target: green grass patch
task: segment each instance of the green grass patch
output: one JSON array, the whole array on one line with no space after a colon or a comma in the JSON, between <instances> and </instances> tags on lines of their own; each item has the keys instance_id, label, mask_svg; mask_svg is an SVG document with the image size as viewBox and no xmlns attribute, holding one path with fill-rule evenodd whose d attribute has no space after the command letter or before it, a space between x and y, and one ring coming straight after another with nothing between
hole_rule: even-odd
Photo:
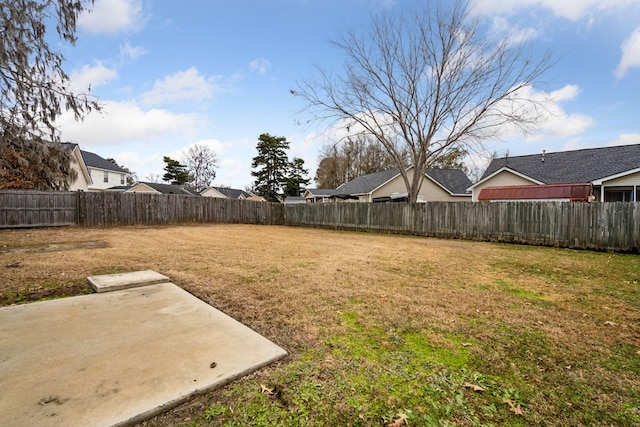
<instances>
[{"instance_id":1,"label":"green grass patch","mask_svg":"<svg viewBox=\"0 0 640 427\"><path fill-rule=\"evenodd\" d=\"M497 378L476 371L466 338L450 335L438 344L430 340L431 331L406 331L388 330L377 324L365 324L358 314L350 312L340 315L346 333L325 337L326 352L309 351L276 372L262 384L258 381L239 383L225 391L225 401L214 402L203 414L203 422L226 426L309 426L343 425L359 426L386 425L405 415L409 425L439 426L444 425L526 425L524 419L509 410L506 399L526 412L526 397L516 389L502 386ZM262 385L273 390L273 394L263 392ZM242 405L233 404L236 399L242 399Z\"/></svg>"}]
</instances>

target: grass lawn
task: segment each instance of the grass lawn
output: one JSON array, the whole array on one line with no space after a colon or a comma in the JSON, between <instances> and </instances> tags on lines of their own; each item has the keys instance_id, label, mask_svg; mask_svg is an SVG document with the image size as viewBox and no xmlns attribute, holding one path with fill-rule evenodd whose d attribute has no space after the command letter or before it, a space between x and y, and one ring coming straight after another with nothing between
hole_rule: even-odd
<instances>
[{"instance_id":1,"label":"grass lawn","mask_svg":"<svg viewBox=\"0 0 640 427\"><path fill-rule=\"evenodd\" d=\"M111 228L103 229L67 228L0 231L0 306L91 292L86 276L149 269L167 275L178 285L269 338L291 353L288 358L141 424L145 426L387 426L502 426L640 425L640 256L534 247L297 228L238 225L195 225L191 226Z\"/></svg>"}]
</instances>

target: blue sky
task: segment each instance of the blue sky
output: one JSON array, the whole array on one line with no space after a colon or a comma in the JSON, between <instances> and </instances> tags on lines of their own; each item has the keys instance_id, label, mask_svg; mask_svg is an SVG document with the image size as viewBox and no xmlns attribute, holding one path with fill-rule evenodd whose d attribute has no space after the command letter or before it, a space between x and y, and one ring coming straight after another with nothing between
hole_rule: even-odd
<instances>
[{"instance_id":1,"label":"blue sky","mask_svg":"<svg viewBox=\"0 0 640 427\"><path fill-rule=\"evenodd\" d=\"M88 87L104 106L103 113L93 113L77 124L67 114L59 120L63 140L80 144L83 149L111 158L137 172L138 178L143 181L152 174L163 175L163 155L180 160L184 151L194 144L207 144L218 154L219 166L214 184L242 188L251 183L251 160L255 155L258 136L263 133L286 137L290 144L289 157L303 157L313 179L321 146L329 142L335 133L320 126L300 126L295 123L306 120L300 99L289 94L299 80L311 77L316 64L328 70L340 71L343 63L340 53L329 43L341 29L356 29L368 24L371 15L390 8L405 9L414 7L419 0L252 0L223 1L199 0L95 0L93 12L80 17L76 47L62 46L66 59L65 67L78 91ZM551 98L550 118L531 135L506 137L499 141L486 141L486 150L519 155L640 142L640 2L636 0L476 0L474 7L490 37L509 34L514 43L525 39L541 52L550 50L558 62L546 76L546 86L531 90L530 96ZM475 155L467 161L479 168L484 164L482 156Z\"/></svg>"}]
</instances>

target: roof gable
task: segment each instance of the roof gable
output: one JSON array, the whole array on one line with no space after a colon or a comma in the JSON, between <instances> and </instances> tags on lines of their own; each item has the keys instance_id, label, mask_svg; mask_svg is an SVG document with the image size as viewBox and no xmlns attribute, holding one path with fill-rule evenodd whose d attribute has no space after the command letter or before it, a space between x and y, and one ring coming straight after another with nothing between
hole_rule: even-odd
<instances>
[{"instance_id":1,"label":"roof gable","mask_svg":"<svg viewBox=\"0 0 640 427\"><path fill-rule=\"evenodd\" d=\"M334 195L337 191L333 189L321 189L307 188L304 193L304 197L328 197Z\"/></svg>"},{"instance_id":2,"label":"roof gable","mask_svg":"<svg viewBox=\"0 0 640 427\"><path fill-rule=\"evenodd\" d=\"M228 198L233 199L246 199L252 195L243 190L226 187L209 187L214 189L220 193Z\"/></svg>"},{"instance_id":3,"label":"roof gable","mask_svg":"<svg viewBox=\"0 0 640 427\"><path fill-rule=\"evenodd\" d=\"M438 184L448 192L453 195L471 195L466 191L473 183L462 170L456 169L430 169L426 171L426 176Z\"/></svg>"},{"instance_id":4,"label":"roof gable","mask_svg":"<svg viewBox=\"0 0 640 427\"><path fill-rule=\"evenodd\" d=\"M351 181L342 185L336 189L334 194L347 194L354 195L371 193L382 186L400 175L398 168L388 170L358 177ZM426 171L425 175L446 191L453 195L467 195L467 188L473 184L462 170L454 169L430 169Z\"/></svg>"},{"instance_id":5,"label":"roof gable","mask_svg":"<svg viewBox=\"0 0 640 427\"><path fill-rule=\"evenodd\" d=\"M141 186L145 186L159 193L164 194L194 195L198 195L196 192L189 188L176 185L147 182L140 182L130 188L127 192L134 192L137 187Z\"/></svg>"},{"instance_id":6,"label":"roof gable","mask_svg":"<svg viewBox=\"0 0 640 427\"><path fill-rule=\"evenodd\" d=\"M492 161L479 181L483 181L500 170L505 168L522 175L527 178L547 184L558 184L588 182L592 182L640 168L640 144L632 145L607 147L531 155L499 158Z\"/></svg>"},{"instance_id":7,"label":"roof gable","mask_svg":"<svg viewBox=\"0 0 640 427\"><path fill-rule=\"evenodd\" d=\"M72 143L62 143L64 150L68 152L74 158L77 163L80 170L87 184L93 184L92 178L88 170L84 159L82 155L78 144Z\"/></svg>"}]
</instances>

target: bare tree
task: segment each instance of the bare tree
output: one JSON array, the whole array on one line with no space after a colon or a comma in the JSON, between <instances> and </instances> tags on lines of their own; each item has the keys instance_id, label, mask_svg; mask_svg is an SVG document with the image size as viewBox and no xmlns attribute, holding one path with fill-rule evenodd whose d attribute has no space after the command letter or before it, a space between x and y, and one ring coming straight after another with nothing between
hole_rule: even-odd
<instances>
[{"instance_id":1,"label":"bare tree","mask_svg":"<svg viewBox=\"0 0 640 427\"><path fill-rule=\"evenodd\" d=\"M20 0L0 2L0 26L2 33L0 40L0 127L0 168L6 172L0 185L7 187L65 189L74 178L69 155L59 143L59 133L55 122L64 111L71 111L78 120L93 109L101 109L96 101L86 94L76 94L71 91L69 78L62 67L64 59L59 47L59 43L49 44L55 40L51 26L55 28L58 38L72 45L76 43L76 23L78 16L92 0Z\"/></svg>"},{"instance_id":2,"label":"bare tree","mask_svg":"<svg viewBox=\"0 0 640 427\"><path fill-rule=\"evenodd\" d=\"M161 175L156 173L150 173L145 176L145 181L147 182L156 183L160 183L161 181Z\"/></svg>"},{"instance_id":3,"label":"bare tree","mask_svg":"<svg viewBox=\"0 0 640 427\"><path fill-rule=\"evenodd\" d=\"M192 185L197 191L201 191L209 187L217 174L215 170L218 166L218 161L215 152L205 145L196 144L187 150L185 154L185 164L190 176L193 178Z\"/></svg>"},{"instance_id":4,"label":"bare tree","mask_svg":"<svg viewBox=\"0 0 640 427\"><path fill-rule=\"evenodd\" d=\"M471 16L467 1L445 2L427 2L426 9L417 9L411 15L378 15L364 33L346 32L333 44L347 56L343 75L335 75L318 68L318 75L310 80L303 80L293 93L303 98L316 120L330 120L331 126L340 123L351 133L360 133L374 137L382 144L400 170L411 202L415 202L424 178L423 171L456 149L467 151L479 150L484 139L497 137L505 126L527 132L543 119L543 104L523 96L524 91L537 83L549 66L549 55L537 59L525 44L512 44L506 39L497 43L489 41L480 34L478 20ZM405 170L404 151L408 153L415 174Z\"/></svg>"},{"instance_id":5,"label":"bare tree","mask_svg":"<svg viewBox=\"0 0 640 427\"><path fill-rule=\"evenodd\" d=\"M348 137L337 143L324 145L320 151L318 168L314 179L320 188L335 188L345 182L361 176L397 167L392 158L385 149L376 139L361 134L353 137ZM408 154L405 152L400 155L404 160L405 166L409 164Z\"/></svg>"}]
</instances>

